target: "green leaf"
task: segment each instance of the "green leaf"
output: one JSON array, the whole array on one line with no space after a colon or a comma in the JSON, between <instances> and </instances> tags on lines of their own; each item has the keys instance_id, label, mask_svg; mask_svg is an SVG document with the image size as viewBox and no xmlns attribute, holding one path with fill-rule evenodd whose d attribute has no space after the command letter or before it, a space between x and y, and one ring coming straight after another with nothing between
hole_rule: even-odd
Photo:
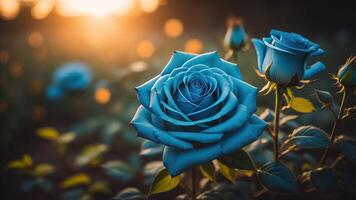
<instances>
[{"instance_id":1,"label":"green leaf","mask_svg":"<svg viewBox=\"0 0 356 200\"><path fill-rule=\"evenodd\" d=\"M261 170L259 170L257 174L260 181L262 185L266 186L265 187L273 192L291 192L293 193L298 192L298 185L295 177L290 170L290 169L281 163L277 162L269 162L262 166Z\"/></svg>"},{"instance_id":2,"label":"green leaf","mask_svg":"<svg viewBox=\"0 0 356 200\"><path fill-rule=\"evenodd\" d=\"M114 160L105 163L101 166L104 168L107 175L112 177L118 180L123 181L127 181L133 178L133 177L135 173L134 169L131 166L124 162L119 160Z\"/></svg>"},{"instance_id":3,"label":"green leaf","mask_svg":"<svg viewBox=\"0 0 356 200\"><path fill-rule=\"evenodd\" d=\"M318 190L322 192L328 192L336 188L338 179L336 174L332 169L328 168L319 168L315 170L313 170L310 174L310 180L314 187Z\"/></svg>"},{"instance_id":4,"label":"green leaf","mask_svg":"<svg viewBox=\"0 0 356 200\"><path fill-rule=\"evenodd\" d=\"M108 151L108 149L107 145L103 144L92 144L94 145L89 145L84 148L76 158L75 161L75 165L78 167L82 167L88 164L92 161L97 158L103 154Z\"/></svg>"},{"instance_id":5,"label":"green leaf","mask_svg":"<svg viewBox=\"0 0 356 200\"><path fill-rule=\"evenodd\" d=\"M351 106L353 107L350 107L346 109L345 108L344 115L343 114L342 119L349 118L354 119L355 121L356 117L356 106Z\"/></svg>"},{"instance_id":6,"label":"green leaf","mask_svg":"<svg viewBox=\"0 0 356 200\"><path fill-rule=\"evenodd\" d=\"M58 142L62 143L63 144L67 144L71 142L75 139L76 136L75 133L71 132L66 132L68 133L61 134L58 140Z\"/></svg>"},{"instance_id":7,"label":"green leaf","mask_svg":"<svg viewBox=\"0 0 356 200\"><path fill-rule=\"evenodd\" d=\"M142 143L141 148L140 155L145 156L154 156L159 155L163 153L163 149L164 149L163 145L157 144L153 142L147 140Z\"/></svg>"},{"instance_id":8,"label":"green leaf","mask_svg":"<svg viewBox=\"0 0 356 200\"><path fill-rule=\"evenodd\" d=\"M118 193L113 199L116 200L142 200L146 199L144 194L138 189L137 188L133 188L129 187L131 188L126 188Z\"/></svg>"},{"instance_id":9,"label":"green leaf","mask_svg":"<svg viewBox=\"0 0 356 200\"><path fill-rule=\"evenodd\" d=\"M36 166L33 172L34 176L38 176L40 177L48 175L54 172L55 170L53 166L51 164L47 163L41 163L37 165Z\"/></svg>"},{"instance_id":10,"label":"green leaf","mask_svg":"<svg viewBox=\"0 0 356 200\"><path fill-rule=\"evenodd\" d=\"M293 98L289 100L288 105L290 107L294 110L298 112L305 113L309 113L315 111L315 108L313 104L307 99L299 97L293 97Z\"/></svg>"},{"instance_id":11,"label":"green leaf","mask_svg":"<svg viewBox=\"0 0 356 200\"><path fill-rule=\"evenodd\" d=\"M84 173L80 173L73 175L67 178L61 182L61 187L64 188L68 188L80 185L86 185L90 183L91 181L91 179L89 175Z\"/></svg>"},{"instance_id":12,"label":"green leaf","mask_svg":"<svg viewBox=\"0 0 356 200\"><path fill-rule=\"evenodd\" d=\"M236 170L232 168L230 168L227 166L218 161L217 161L219 168L220 173L227 179L232 183L236 184L236 179L238 174Z\"/></svg>"},{"instance_id":13,"label":"green leaf","mask_svg":"<svg viewBox=\"0 0 356 200\"><path fill-rule=\"evenodd\" d=\"M52 141L58 141L59 137L60 139L60 134L57 129L56 129L52 127L44 127L37 130L37 135L42 138L45 139Z\"/></svg>"},{"instance_id":14,"label":"green leaf","mask_svg":"<svg viewBox=\"0 0 356 200\"><path fill-rule=\"evenodd\" d=\"M315 89L315 95L317 99L323 106L324 107L331 105L333 102L333 96L329 93L331 92L319 90Z\"/></svg>"},{"instance_id":15,"label":"green leaf","mask_svg":"<svg viewBox=\"0 0 356 200\"><path fill-rule=\"evenodd\" d=\"M294 130L289 139L287 140L291 143L296 145L300 148L326 148L330 146L331 144L330 140L327 135L324 131L316 127L310 126L303 126Z\"/></svg>"},{"instance_id":16,"label":"green leaf","mask_svg":"<svg viewBox=\"0 0 356 200\"><path fill-rule=\"evenodd\" d=\"M249 155L245 150L241 149L240 149L228 155L223 156L218 158L219 161L228 167L243 170L250 170L254 171L256 170L254 165Z\"/></svg>"},{"instance_id":17,"label":"green leaf","mask_svg":"<svg viewBox=\"0 0 356 200\"><path fill-rule=\"evenodd\" d=\"M97 181L90 185L89 189L88 187L88 192L91 194L104 193L108 193L110 192L110 188L109 184L105 181Z\"/></svg>"},{"instance_id":18,"label":"green leaf","mask_svg":"<svg viewBox=\"0 0 356 200\"><path fill-rule=\"evenodd\" d=\"M208 163L203 164L199 166L200 171L204 177L205 177L211 181L215 182L215 170L214 166L212 162L208 162Z\"/></svg>"},{"instance_id":19,"label":"green leaf","mask_svg":"<svg viewBox=\"0 0 356 200\"><path fill-rule=\"evenodd\" d=\"M155 175L159 173L162 169L164 169L163 163L160 161L153 161L146 164L143 169L144 181L145 184L149 184L153 182Z\"/></svg>"},{"instance_id":20,"label":"green leaf","mask_svg":"<svg viewBox=\"0 0 356 200\"><path fill-rule=\"evenodd\" d=\"M171 177L168 172L167 169L163 169L156 175L154 180L150 188L149 195L156 194L169 191L173 189L178 186L180 182L180 178L179 176Z\"/></svg>"},{"instance_id":21,"label":"green leaf","mask_svg":"<svg viewBox=\"0 0 356 200\"><path fill-rule=\"evenodd\" d=\"M344 135L340 135L335 141L335 143L340 150L342 154L346 156L352 163L356 163L356 139Z\"/></svg>"}]
</instances>

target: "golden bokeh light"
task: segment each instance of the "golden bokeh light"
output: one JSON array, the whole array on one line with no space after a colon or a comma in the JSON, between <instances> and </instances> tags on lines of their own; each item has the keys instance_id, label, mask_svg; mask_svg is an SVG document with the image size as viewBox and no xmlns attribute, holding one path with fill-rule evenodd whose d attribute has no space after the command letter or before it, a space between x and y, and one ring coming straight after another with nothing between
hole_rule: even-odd
<instances>
[{"instance_id":1,"label":"golden bokeh light","mask_svg":"<svg viewBox=\"0 0 356 200\"><path fill-rule=\"evenodd\" d=\"M106 104L110 101L111 97L111 93L110 90L104 87L101 87L96 89L94 97L97 103L102 104Z\"/></svg>"},{"instance_id":2,"label":"golden bokeh light","mask_svg":"<svg viewBox=\"0 0 356 200\"><path fill-rule=\"evenodd\" d=\"M23 68L20 63L16 62L15 62L11 64L10 63L9 69L9 73L10 73L12 77L17 78L21 77L23 74Z\"/></svg>"},{"instance_id":3,"label":"golden bokeh light","mask_svg":"<svg viewBox=\"0 0 356 200\"><path fill-rule=\"evenodd\" d=\"M42 93L44 86L43 81L40 79L33 79L35 80L31 80L29 84L29 89L32 94L36 94L37 95Z\"/></svg>"},{"instance_id":4,"label":"golden bokeh light","mask_svg":"<svg viewBox=\"0 0 356 200\"><path fill-rule=\"evenodd\" d=\"M28 43L31 47L36 48L37 48L43 45L44 39L41 33L39 32L34 32L30 34L28 38Z\"/></svg>"},{"instance_id":5,"label":"golden bokeh light","mask_svg":"<svg viewBox=\"0 0 356 200\"><path fill-rule=\"evenodd\" d=\"M0 52L0 63L3 63L4 64L8 62L10 58L10 53L8 51L2 50Z\"/></svg>"},{"instance_id":6,"label":"golden bokeh light","mask_svg":"<svg viewBox=\"0 0 356 200\"><path fill-rule=\"evenodd\" d=\"M151 13L157 10L159 6L160 2L159 0L139 0L139 5L142 11L144 12Z\"/></svg>"},{"instance_id":7,"label":"golden bokeh light","mask_svg":"<svg viewBox=\"0 0 356 200\"><path fill-rule=\"evenodd\" d=\"M195 53L201 53L203 49L203 44L201 40L197 39L191 39L187 41L185 45L185 50L186 52Z\"/></svg>"},{"instance_id":8,"label":"golden bokeh light","mask_svg":"<svg viewBox=\"0 0 356 200\"><path fill-rule=\"evenodd\" d=\"M183 33L183 24L180 20L175 18L172 18L167 20L164 26L164 31L167 36L173 38L175 38L179 36Z\"/></svg>"},{"instance_id":9,"label":"golden bokeh light","mask_svg":"<svg viewBox=\"0 0 356 200\"><path fill-rule=\"evenodd\" d=\"M140 42L137 47L137 52L140 57L144 58L148 58L152 56L155 50L154 44L150 41L148 40L144 40Z\"/></svg>"},{"instance_id":10,"label":"golden bokeh light","mask_svg":"<svg viewBox=\"0 0 356 200\"><path fill-rule=\"evenodd\" d=\"M41 105L35 105L32 110L32 114L34 119L37 120L41 120L45 119L46 115L47 117L47 112L46 108Z\"/></svg>"},{"instance_id":11,"label":"golden bokeh light","mask_svg":"<svg viewBox=\"0 0 356 200\"><path fill-rule=\"evenodd\" d=\"M104 0L106 1L98 0L61 0L56 7L56 11L60 14L64 16L75 16L85 14L83 15L105 16L113 14L120 16L129 13L134 6L134 0Z\"/></svg>"},{"instance_id":12,"label":"golden bokeh light","mask_svg":"<svg viewBox=\"0 0 356 200\"><path fill-rule=\"evenodd\" d=\"M20 1L18 0L0 0L0 15L1 15L3 19L10 20L15 18L18 14L20 10Z\"/></svg>"},{"instance_id":13,"label":"golden bokeh light","mask_svg":"<svg viewBox=\"0 0 356 200\"><path fill-rule=\"evenodd\" d=\"M135 72L142 72L146 70L147 70L148 66L148 64L144 62L140 61L136 61L138 62L134 62L129 65L129 67L130 71Z\"/></svg>"},{"instance_id":14,"label":"golden bokeh light","mask_svg":"<svg viewBox=\"0 0 356 200\"><path fill-rule=\"evenodd\" d=\"M31 11L31 15L34 19L38 19L38 20L46 18L50 13L52 11L55 4L55 0L40 0L32 7Z\"/></svg>"}]
</instances>

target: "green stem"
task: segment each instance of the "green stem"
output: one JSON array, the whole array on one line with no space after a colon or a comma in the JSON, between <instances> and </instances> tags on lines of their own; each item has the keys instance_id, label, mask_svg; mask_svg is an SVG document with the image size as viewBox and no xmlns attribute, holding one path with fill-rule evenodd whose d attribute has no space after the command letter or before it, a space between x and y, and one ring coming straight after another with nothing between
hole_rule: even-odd
<instances>
[{"instance_id":1,"label":"green stem","mask_svg":"<svg viewBox=\"0 0 356 200\"><path fill-rule=\"evenodd\" d=\"M336 135L336 131L339 124L342 118L342 115L344 112L346 104L345 103L348 95L347 90L347 88L345 88L342 99L339 112L337 117L334 123L330 137L330 139L331 145L332 145L335 139ZM319 167L323 167L325 163L330 150L330 148L326 148L323 153L322 156L321 161L320 159Z\"/></svg>"},{"instance_id":2,"label":"green stem","mask_svg":"<svg viewBox=\"0 0 356 200\"><path fill-rule=\"evenodd\" d=\"M277 85L275 89L275 109L274 126L274 152L275 162L279 161L278 160L279 154L278 140L279 128L279 122L281 106L281 92L279 86Z\"/></svg>"},{"instance_id":3,"label":"green stem","mask_svg":"<svg viewBox=\"0 0 356 200\"><path fill-rule=\"evenodd\" d=\"M192 200L196 200L196 183L195 185L196 181L196 176L195 169L193 166L191 173L192 173L191 175L192 179L191 177L192 184L191 182L192 186L192 193L191 198Z\"/></svg>"}]
</instances>

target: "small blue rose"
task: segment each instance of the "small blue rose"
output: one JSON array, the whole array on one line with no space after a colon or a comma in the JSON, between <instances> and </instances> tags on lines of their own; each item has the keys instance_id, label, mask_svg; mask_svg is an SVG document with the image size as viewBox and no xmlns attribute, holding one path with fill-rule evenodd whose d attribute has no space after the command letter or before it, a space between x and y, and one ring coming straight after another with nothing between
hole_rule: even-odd
<instances>
[{"instance_id":1,"label":"small blue rose","mask_svg":"<svg viewBox=\"0 0 356 200\"><path fill-rule=\"evenodd\" d=\"M337 79L340 84L344 86L351 87L356 87L356 56L352 56L354 57L349 58L346 62L339 70L337 75Z\"/></svg>"},{"instance_id":2,"label":"small blue rose","mask_svg":"<svg viewBox=\"0 0 356 200\"><path fill-rule=\"evenodd\" d=\"M197 55L180 52L175 52L167 65L159 75L142 85L136 88L139 101L141 103L131 123L137 131L139 136L159 144L165 145L163 157L163 163L172 176L177 175L189 168L199 164L205 163L239 149L253 142L261 135L266 123L254 114L256 110L256 97L257 89L243 80L238 66L234 64L221 59L219 55L215 52Z\"/></svg>"},{"instance_id":3,"label":"small blue rose","mask_svg":"<svg viewBox=\"0 0 356 200\"><path fill-rule=\"evenodd\" d=\"M54 85L51 85L47 88L46 93L46 97L50 100L60 100L58 99L62 98L63 94L63 90L60 88Z\"/></svg>"},{"instance_id":4,"label":"small blue rose","mask_svg":"<svg viewBox=\"0 0 356 200\"><path fill-rule=\"evenodd\" d=\"M297 86L301 80L307 80L325 69L325 65L321 62L317 62L310 66L308 66L308 62L311 57L322 55L324 52L318 44L312 42L299 34L284 32L276 30L271 30L270 37L261 39L251 39L256 49L258 60L258 68L259 72L265 75L268 80L283 86Z\"/></svg>"},{"instance_id":5,"label":"small blue rose","mask_svg":"<svg viewBox=\"0 0 356 200\"><path fill-rule=\"evenodd\" d=\"M239 51L240 50L246 45L247 41L247 35L241 20L237 18L231 18L228 20L227 27L227 31L224 38L224 45L229 48L235 51Z\"/></svg>"},{"instance_id":6,"label":"small blue rose","mask_svg":"<svg viewBox=\"0 0 356 200\"><path fill-rule=\"evenodd\" d=\"M87 65L87 64L80 62L71 62L63 65L54 73L53 80L53 84L65 90L82 90L86 88L90 83L92 79L91 71Z\"/></svg>"}]
</instances>

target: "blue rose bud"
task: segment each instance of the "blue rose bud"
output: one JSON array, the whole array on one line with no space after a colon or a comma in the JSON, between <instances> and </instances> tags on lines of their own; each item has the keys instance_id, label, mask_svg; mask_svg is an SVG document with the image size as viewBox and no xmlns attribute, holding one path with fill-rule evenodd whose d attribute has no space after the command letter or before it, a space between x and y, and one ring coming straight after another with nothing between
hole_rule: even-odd
<instances>
[{"instance_id":1,"label":"blue rose bud","mask_svg":"<svg viewBox=\"0 0 356 200\"><path fill-rule=\"evenodd\" d=\"M224 45L228 48L233 50L234 51L239 51L246 45L247 41L247 35L246 33L241 19L232 17L228 19L227 24L227 30L226 34L224 38Z\"/></svg>"},{"instance_id":2,"label":"blue rose bud","mask_svg":"<svg viewBox=\"0 0 356 200\"><path fill-rule=\"evenodd\" d=\"M324 52L318 44L312 42L299 34L284 32L276 30L272 30L270 34L272 36L261 39L251 39L255 47L258 59L258 71L266 77L270 81L280 85L289 87L298 85L301 80L308 80L325 69L325 65L321 62L317 62L310 66L308 66L308 62L311 57L322 55Z\"/></svg>"},{"instance_id":3,"label":"blue rose bud","mask_svg":"<svg viewBox=\"0 0 356 200\"><path fill-rule=\"evenodd\" d=\"M349 58L346 62L339 70L337 75L337 79L340 84L347 87L356 87L356 56L352 56L354 57Z\"/></svg>"},{"instance_id":4,"label":"blue rose bud","mask_svg":"<svg viewBox=\"0 0 356 200\"><path fill-rule=\"evenodd\" d=\"M239 149L255 141L262 133L267 123L254 114L256 110L256 102L257 88L243 81L238 65L223 60L216 52L197 55L181 52L175 52L169 62L160 74L142 85L136 88L138 98L141 104L131 122L140 137L165 146L163 157L163 162L171 176L175 176L192 167L210 161Z\"/></svg>"}]
</instances>

